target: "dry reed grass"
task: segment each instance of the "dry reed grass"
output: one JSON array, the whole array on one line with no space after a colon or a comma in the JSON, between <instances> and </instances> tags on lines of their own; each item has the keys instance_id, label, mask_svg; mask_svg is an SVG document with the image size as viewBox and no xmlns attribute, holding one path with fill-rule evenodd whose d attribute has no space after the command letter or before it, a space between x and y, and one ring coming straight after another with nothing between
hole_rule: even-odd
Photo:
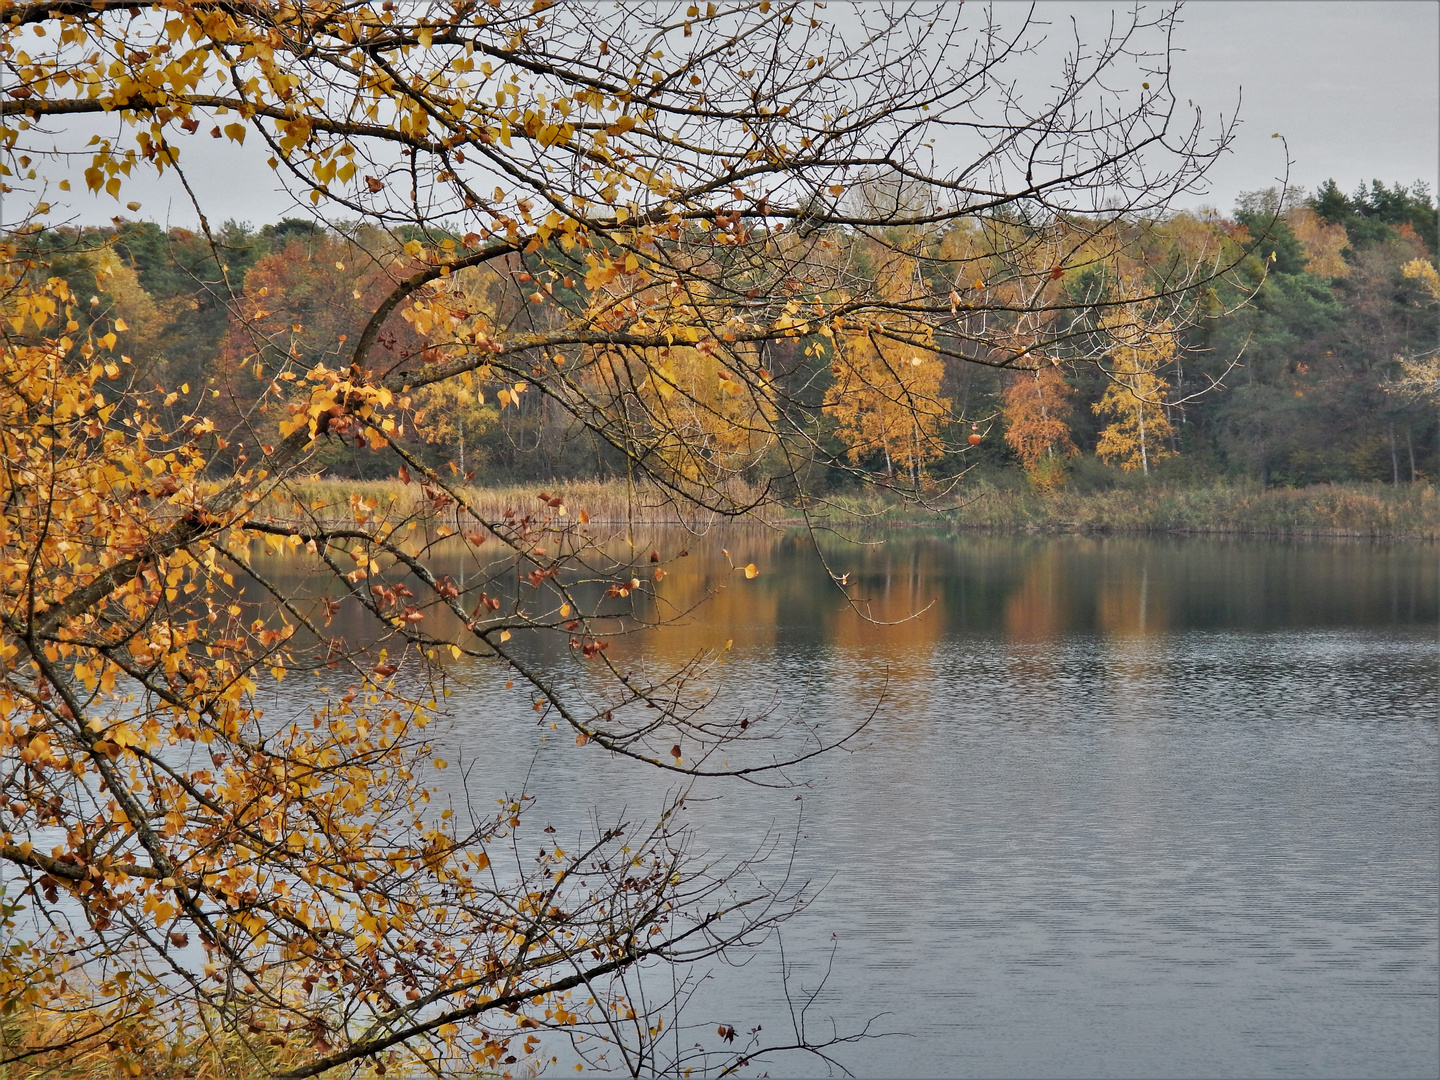
<instances>
[{"instance_id":1,"label":"dry reed grass","mask_svg":"<svg viewBox=\"0 0 1440 1080\"><path fill-rule=\"evenodd\" d=\"M1432 485L1324 485L1294 489L1251 486L1219 486L1204 488L1146 486L1080 494L1063 491L1046 496L1027 491L1007 491L987 486L977 489L955 512L955 523L964 527L1049 531L1220 534L1284 537L1353 537L1406 540L1440 540L1440 502Z\"/></svg>"},{"instance_id":2,"label":"dry reed grass","mask_svg":"<svg viewBox=\"0 0 1440 1080\"><path fill-rule=\"evenodd\" d=\"M461 486L457 489L482 520L499 521L511 510L521 515L542 509L541 492L562 498L568 515L578 517L581 512L597 524L709 525L723 516L681 504L657 486L627 485L624 481L587 480L490 487ZM405 484L397 479L367 481L311 478L290 481L287 491L269 494L256 505L257 515L286 521L311 514L324 522L350 521L356 499L368 504L370 516L432 516L434 511L420 483ZM760 493L742 485L727 486L723 494L743 507L757 501ZM782 509L778 516L785 518L791 516Z\"/></svg>"},{"instance_id":3,"label":"dry reed grass","mask_svg":"<svg viewBox=\"0 0 1440 1080\"><path fill-rule=\"evenodd\" d=\"M193 1024L190 1031L174 1032L163 1044L146 1038L142 1047L133 1046L135 1032L112 1030L108 1039L104 1035L82 1040L75 1046L23 1056L30 1045L42 1046L53 1020L36 1010L21 1007L0 1021L0 1033L6 1055L18 1058L0 1066L0 1080L129 1080L132 1076L158 1080L259 1080L307 1062L305 1033L286 1033L274 1016L268 1022L253 1018L246 1031L214 1029L207 1035ZM356 1080L378 1077L375 1060L365 1060L352 1069L334 1069L323 1076L347 1076ZM416 1075L403 1067L388 1070L391 1076L403 1080ZM386 1055L393 1063L396 1055Z\"/></svg>"},{"instance_id":4,"label":"dry reed grass","mask_svg":"<svg viewBox=\"0 0 1440 1080\"><path fill-rule=\"evenodd\" d=\"M1296 489L1235 485L1204 487L1139 486L1084 493L1063 491L1043 495L1027 489L1005 489L981 482L960 488L936 507L921 507L879 490L836 496L809 505L812 521L893 526L946 525L963 528L1057 532L1195 533L1284 537L1325 536L1440 541L1440 504L1434 485L1319 485ZM596 524L711 525L718 516L679 505L658 488L593 480L461 489L465 497L484 519L498 520L511 510L524 514L541 508L540 491L562 497L570 514L586 513ZM294 499L327 523L351 519L353 500L366 500L375 515L433 514L420 485L393 480L365 481L306 479L291 483L291 499L268 495L257 507L258 514L286 521L299 516ZM803 525L806 516L797 507L770 503L756 515L770 525ZM755 500L755 490L736 488L728 493L739 503Z\"/></svg>"}]
</instances>

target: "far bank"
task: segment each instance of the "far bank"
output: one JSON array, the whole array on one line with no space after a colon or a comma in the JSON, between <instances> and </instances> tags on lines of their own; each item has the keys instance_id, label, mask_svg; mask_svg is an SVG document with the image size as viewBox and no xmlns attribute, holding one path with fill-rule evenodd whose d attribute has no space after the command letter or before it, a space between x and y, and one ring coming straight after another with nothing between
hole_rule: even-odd
<instances>
[{"instance_id":1,"label":"far bank","mask_svg":"<svg viewBox=\"0 0 1440 1080\"><path fill-rule=\"evenodd\" d=\"M759 504L749 519L777 527L935 526L1004 531L1062 533L1206 534L1287 538L1344 537L1402 541L1440 541L1440 503L1433 484L1329 484L1292 488L1228 485L1192 487L1155 484L1096 491L1039 493L1028 489L999 487L983 480L925 494L922 502L880 489L810 500L802 505L763 499L761 493L738 488L728 492L738 505ZM725 516L677 507L662 489L616 481L556 481L545 484L456 488L481 520L546 513L560 517L561 507L547 505L560 498L565 516L599 525L673 524L704 528L725 522ZM257 506L258 514L284 520L312 514L326 522L351 519L358 510L364 517L454 516L455 506L438 507L420 483L306 478L291 482L292 499L272 493Z\"/></svg>"}]
</instances>

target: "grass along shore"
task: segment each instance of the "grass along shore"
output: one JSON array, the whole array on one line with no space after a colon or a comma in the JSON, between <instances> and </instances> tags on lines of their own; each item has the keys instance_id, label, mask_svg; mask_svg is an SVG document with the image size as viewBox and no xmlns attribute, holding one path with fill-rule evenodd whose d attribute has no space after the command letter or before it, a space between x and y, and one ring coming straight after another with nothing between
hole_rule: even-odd
<instances>
[{"instance_id":1,"label":"grass along shore","mask_svg":"<svg viewBox=\"0 0 1440 1080\"><path fill-rule=\"evenodd\" d=\"M1064 491L1043 495L1027 489L1001 488L983 480L963 485L928 509L879 490L836 495L810 506L813 519L847 525L922 526L1033 532L1198 534L1277 537L1349 537L1395 540L1440 540L1440 501L1432 484L1317 485L1303 488L1262 488L1257 485L1191 486L1148 484L1085 492ZM498 520L509 510L527 514L541 509L540 490L563 497L568 513L577 517L583 510L595 524L681 524L704 526L722 521L707 512L676 508L658 489L630 486L622 481L586 481L464 488L463 495L484 519ZM369 504L373 516L426 515L430 509L420 485L391 480L305 479L291 482L292 495L327 521L352 520L356 500ZM805 516L794 506L775 503L764 507L758 517L773 526L802 526ZM256 508L261 516L290 521L298 517L293 500L269 495ZM739 501L749 501L755 493L738 488L730 493Z\"/></svg>"},{"instance_id":2,"label":"grass along shore","mask_svg":"<svg viewBox=\"0 0 1440 1080\"><path fill-rule=\"evenodd\" d=\"M1059 492L1045 497L1029 491L1008 491L985 486L962 498L964 504L955 514L956 523L964 527L1030 531L1204 534L1297 538L1304 537L1349 537L1400 540L1440 540L1440 501L1432 484L1415 484L1396 487L1381 484L1349 485L1324 484L1300 488L1262 488L1257 485L1198 487L1147 485L1084 493Z\"/></svg>"}]
</instances>

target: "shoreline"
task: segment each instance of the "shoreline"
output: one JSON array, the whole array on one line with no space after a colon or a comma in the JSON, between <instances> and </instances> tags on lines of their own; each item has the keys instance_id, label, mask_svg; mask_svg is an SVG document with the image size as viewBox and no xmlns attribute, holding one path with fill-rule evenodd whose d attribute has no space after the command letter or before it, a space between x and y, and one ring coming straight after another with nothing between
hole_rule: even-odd
<instances>
[{"instance_id":1,"label":"shoreline","mask_svg":"<svg viewBox=\"0 0 1440 1080\"><path fill-rule=\"evenodd\" d=\"M810 524L832 529L921 528L1034 535L1159 535L1283 539L1351 539L1402 542L1440 542L1440 502L1434 485L1330 484L1300 488L1137 486L1081 493L1063 491L1045 496L1023 489L995 487L983 481L962 490L934 510L875 492L838 494L811 507ZM747 516L732 517L693 509L678 510L658 489L631 489L622 481L587 481L492 487L465 486L462 493L481 516L498 521L508 512L559 514L538 497L540 492L564 498L567 515L578 521L582 512L598 527L669 526L702 529L730 526L804 528L806 518L796 507L774 502ZM436 512L417 483L406 486L396 479L373 481L305 478L289 481L295 500L268 495L254 506L257 518L294 522L311 513L327 523L400 514L438 521L456 516L453 507ZM754 501L756 492L737 487L728 492L739 504Z\"/></svg>"}]
</instances>

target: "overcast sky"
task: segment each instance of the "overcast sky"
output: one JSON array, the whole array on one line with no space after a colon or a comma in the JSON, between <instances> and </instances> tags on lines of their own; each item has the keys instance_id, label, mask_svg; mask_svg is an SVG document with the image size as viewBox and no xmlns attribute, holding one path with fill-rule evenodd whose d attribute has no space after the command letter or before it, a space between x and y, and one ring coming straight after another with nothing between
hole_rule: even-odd
<instances>
[{"instance_id":1,"label":"overcast sky","mask_svg":"<svg viewBox=\"0 0 1440 1080\"><path fill-rule=\"evenodd\" d=\"M1284 133L1292 156L1291 182L1312 189L1332 177L1348 192L1371 178L1408 184L1423 179L1435 192L1440 171L1440 4L1427 0L1324 2L1283 0L1219 2L1204 0L1186 4L1176 41L1186 50L1175 59L1177 93L1226 107L1225 96L1243 88L1241 134L1234 153L1212 172L1213 205L1229 211L1238 192L1273 185L1284 164L1271 133Z\"/></svg>"},{"instance_id":2,"label":"overcast sky","mask_svg":"<svg viewBox=\"0 0 1440 1080\"><path fill-rule=\"evenodd\" d=\"M1210 193L1193 201L1229 212L1239 192L1273 186L1285 172L1285 157L1273 132L1285 134L1293 162L1289 182L1311 189L1332 176L1347 192L1371 178L1407 184L1424 179L1435 191L1440 173L1440 5L1431 0L1370 0L1343 2L1268 0L1193 0L1185 6L1176 36L1175 87L1180 99L1192 98L1210 118L1232 114L1238 100L1242 126L1233 152L1212 170ZM200 138L185 147L192 179L213 222L231 218L259 225L294 211L254 144L248 149ZM136 217L192 226L196 216L178 185L135 178L121 196L142 201ZM1050 33L1065 37L1072 19L1091 40L1117 5L1095 1L1046 0L1037 5L1037 18L1053 24ZM74 194L68 210L51 217L103 223L122 208L108 197ZM1023 16L1026 4L996 4L1001 21Z\"/></svg>"}]
</instances>

